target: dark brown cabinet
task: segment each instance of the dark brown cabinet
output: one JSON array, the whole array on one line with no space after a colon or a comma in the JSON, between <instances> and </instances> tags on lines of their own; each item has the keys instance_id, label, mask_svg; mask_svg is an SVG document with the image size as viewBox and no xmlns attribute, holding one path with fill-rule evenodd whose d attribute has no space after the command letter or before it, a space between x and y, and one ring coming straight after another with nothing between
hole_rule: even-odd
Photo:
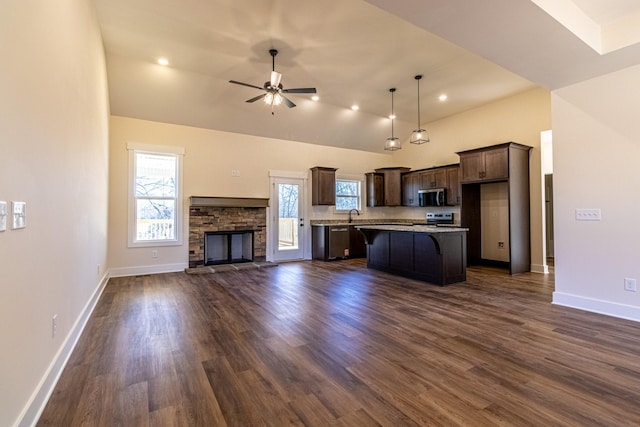
<instances>
[{"instance_id":1,"label":"dark brown cabinet","mask_svg":"<svg viewBox=\"0 0 640 427\"><path fill-rule=\"evenodd\" d=\"M376 169L375 172L383 173L384 177L384 194L385 206L402 206L402 178L401 180L402 173L409 171L409 168L399 167L395 167L393 168L388 168Z\"/></svg>"},{"instance_id":2,"label":"dark brown cabinet","mask_svg":"<svg viewBox=\"0 0 640 427\"><path fill-rule=\"evenodd\" d=\"M508 264L511 275L530 271L531 256L530 245L529 153L531 147L511 142L488 147L460 152L461 202L461 225L469 229L467 238L468 260L470 264L483 263L482 240L483 242L482 227L483 222L481 205L482 199L482 188L490 183L507 182L507 189L509 256Z\"/></svg>"},{"instance_id":3,"label":"dark brown cabinet","mask_svg":"<svg viewBox=\"0 0 640 427\"><path fill-rule=\"evenodd\" d=\"M312 174L312 205L335 205L335 171L338 169L323 167L316 167L311 168Z\"/></svg>"},{"instance_id":4,"label":"dark brown cabinet","mask_svg":"<svg viewBox=\"0 0 640 427\"><path fill-rule=\"evenodd\" d=\"M371 207L384 206L384 175L381 173L370 172L365 174L366 182L366 206Z\"/></svg>"},{"instance_id":5,"label":"dark brown cabinet","mask_svg":"<svg viewBox=\"0 0 640 427\"><path fill-rule=\"evenodd\" d=\"M425 232L393 231L377 229L369 229L365 226L361 226L368 247L367 260L367 267L443 286L449 284L466 281L466 231L455 231L432 233Z\"/></svg>"},{"instance_id":6,"label":"dark brown cabinet","mask_svg":"<svg viewBox=\"0 0 640 427\"><path fill-rule=\"evenodd\" d=\"M457 166L448 167L445 169L446 177L447 200L447 205L459 205L461 202L460 173L460 167L456 165Z\"/></svg>"},{"instance_id":7,"label":"dark brown cabinet","mask_svg":"<svg viewBox=\"0 0 640 427\"><path fill-rule=\"evenodd\" d=\"M494 181L507 179L509 176L509 158L508 147L499 147L496 148L471 150L458 153L460 156L461 178L462 183L485 181Z\"/></svg>"},{"instance_id":8,"label":"dark brown cabinet","mask_svg":"<svg viewBox=\"0 0 640 427\"><path fill-rule=\"evenodd\" d=\"M443 168L436 169L425 171L421 173L421 189L446 188L446 174Z\"/></svg>"},{"instance_id":9,"label":"dark brown cabinet","mask_svg":"<svg viewBox=\"0 0 640 427\"><path fill-rule=\"evenodd\" d=\"M355 226L351 225L349 227L349 258L362 258L366 257L366 249L365 238L362 232L360 232Z\"/></svg>"},{"instance_id":10,"label":"dark brown cabinet","mask_svg":"<svg viewBox=\"0 0 640 427\"><path fill-rule=\"evenodd\" d=\"M402 198L402 174L410 170L409 168L401 167L393 167L389 168L382 168L374 170L378 174L382 174L383 178L384 206L401 206L403 201Z\"/></svg>"},{"instance_id":11,"label":"dark brown cabinet","mask_svg":"<svg viewBox=\"0 0 640 427\"><path fill-rule=\"evenodd\" d=\"M415 207L419 206L418 192L421 188L421 174L413 172L415 173L407 173L402 176L402 186L403 202L403 206L410 206Z\"/></svg>"},{"instance_id":12,"label":"dark brown cabinet","mask_svg":"<svg viewBox=\"0 0 640 427\"><path fill-rule=\"evenodd\" d=\"M426 189L443 188L447 189L447 194L446 205L459 205L461 201L461 196L459 172L460 168L458 164L454 164L430 169L404 173L402 177L403 206L419 207L418 191Z\"/></svg>"}]
</instances>

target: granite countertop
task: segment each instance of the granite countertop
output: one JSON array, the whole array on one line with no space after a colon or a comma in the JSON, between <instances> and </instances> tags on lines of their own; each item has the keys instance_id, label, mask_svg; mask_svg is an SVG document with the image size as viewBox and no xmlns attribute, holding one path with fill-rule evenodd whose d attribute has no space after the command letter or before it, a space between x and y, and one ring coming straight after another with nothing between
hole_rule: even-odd
<instances>
[{"instance_id":1,"label":"granite countertop","mask_svg":"<svg viewBox=\"0 0 640 427\"><path fill-rule=\"evenodd\" d=\"M311 220L310 225L313 226L354 226L377 225L405 225L409 226L414 225L426 225L426 221L417 219L387 219L389 220L381 219L371 219L359 220L355 219L350 223L343 220Z\"/></svg>"},{"instance_id":2,"label":"granite countertop","mask_svg":"<svg viewBox=\"0 0 640 427\"><path fill-rule=\"evenodd\" d=\"M413 223L402 223L390 221L388 222L383 221L377 222L365 223L367 222L358 223L354 222L350 223L346 222L332 222L326 221L328 222L312 223L311 226L357 226L380 225L400 225L411 226Z\"/></svg>"},{"instance_id":3,"label":"granite countertop","mask_svg":"<svg viewBox=\"0 0 640 427\"><path fill-rule=\"evenodd\" d=\"M366 229L390 231L420 232L427 233L440 233L455 232L468 231L468 228L456 227L439 227L431 225L386 225L364 224L356 224L356 229Z\"/></svg>"}]
</instances>

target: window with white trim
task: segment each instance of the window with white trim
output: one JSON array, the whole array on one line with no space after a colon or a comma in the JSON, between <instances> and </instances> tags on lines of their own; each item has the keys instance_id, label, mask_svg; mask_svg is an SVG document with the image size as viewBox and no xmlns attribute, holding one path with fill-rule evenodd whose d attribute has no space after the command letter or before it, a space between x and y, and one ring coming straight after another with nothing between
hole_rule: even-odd
<instances>
[{"instance_id":1,"label":"window with white trim","mask_svg":"<svg viewBox=\"0 0 640 427\"><path fill-rule=\"evenodd\" d=\"M129 156L129 237L128 242L130 247L141 246L181 245L181 219L182 209L181 204L182 160L184 149L177 147L160 147L143 144L128 144Z\"/></svg>"},{"instance_id":2,"label":"window with white trim","mask_svg":"<svg viewBox=\"0 0 640 427\"><path fill-rule=\"evenodd\" d=\"M361 181L359 180L342 179L336 178L336 203L335 207L336 211L348 211L352 209L360 209L361 205Z\"/></svg>"}]
</instances>

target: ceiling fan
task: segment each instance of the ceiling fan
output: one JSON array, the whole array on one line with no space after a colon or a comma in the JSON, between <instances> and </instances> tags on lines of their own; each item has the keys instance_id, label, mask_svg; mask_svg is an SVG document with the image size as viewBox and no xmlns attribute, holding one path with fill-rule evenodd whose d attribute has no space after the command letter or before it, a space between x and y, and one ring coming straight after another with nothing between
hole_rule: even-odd
<instances>
[{"instance_id":1,"label":"ceiling fan","mask_svg":"<svg viewBox=\"0 0 640 427\"><path fill-rule=\"evenodd\" d=\"M282 74L275 71L275 57L278 52L276 49L270 49L269 52L272 57L272 69L270 77L270 81L265 82L263 87L261 87L233 80L228 81L231 83L245 86L261 90L264 90L265 93L247 100L246 103L252 103L261 99L264 99L265 103L271 105L272 113L274 115L273 106L277 106L284 102L289 108L297 106L293 102L283 95L284 93L299 94L316 93L316 88L300 88L284 89L281 83Z\"/></svg>"}]
</instances>

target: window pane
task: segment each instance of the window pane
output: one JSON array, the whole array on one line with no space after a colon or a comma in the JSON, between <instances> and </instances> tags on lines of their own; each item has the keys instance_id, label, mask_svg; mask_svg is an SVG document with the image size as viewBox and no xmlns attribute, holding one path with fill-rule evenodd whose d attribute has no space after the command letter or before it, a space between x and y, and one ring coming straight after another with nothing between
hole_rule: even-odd
<instances>
[{"instance_id":1,"label":"window pane","mask_svg":"<svg viewBox=\"0 0 640 427\"><path fill-rule=\"evenodd\" d=\"M336 196L359 196L359 181L350 181L336 180Z\"/></svg>"},{"instance_id":2,"label":"window pane","mask_svg":"<svg viewBox=\"0 0 640 427\"><path fill-rule=\"evenodd\" d=\"M279 194L279 198L278 202L279 208L278 247L279 250L297 250L299 247L299 237L298 212L299 186L294 184L279 184L278 188Z\"/></svg>"},{"instance_id":3,"label":"window pane","mask_svg":"<svg viewBox=\"0 0 640 427\"><path fill-rule=\"evenodd\" d=\"M279 184L279 218L298 218L298 185Z\"/></svg>"},{"instance_id":4,"label":"window pane","mask_svg":"<svg viewBox=\"0 0 640 427\"><path fill-rule=\"evenodd\" d=\"M136 153L136 178L135 182L136 190L136 197L176 197L176 156L144 153Z\"/></svg>"},{"instance_id":5,"label":"window pane","mask_svg":"<svg viewBox=\"0 0 640 427\"><path fill-rule=\"evenodd\" d=\"M139 199L136 202L136 240L140 241L161 240L172 240L176 238L175 221L175 200Z\"/></svg>"},{"instance_id":6,"label":"window pane","mask_svg":"<svg viewBox=\"0 0 640 427\"><path fill-rule=\"evenodd\" d=\"M360 209L360 181L346 180L336 180L336 210L341 210Z\"/></svg>"},{"instance_id":7,"label":"window pane","mask_svg":"<svg viewBox=\"0 0 640 427\"><path fill-rule=\"evenodd\" d=\"M343 210L358 209L358 200L357 198L349 197L336 197L336 209L339 210Z\"/></svg>"}]
</instances>

